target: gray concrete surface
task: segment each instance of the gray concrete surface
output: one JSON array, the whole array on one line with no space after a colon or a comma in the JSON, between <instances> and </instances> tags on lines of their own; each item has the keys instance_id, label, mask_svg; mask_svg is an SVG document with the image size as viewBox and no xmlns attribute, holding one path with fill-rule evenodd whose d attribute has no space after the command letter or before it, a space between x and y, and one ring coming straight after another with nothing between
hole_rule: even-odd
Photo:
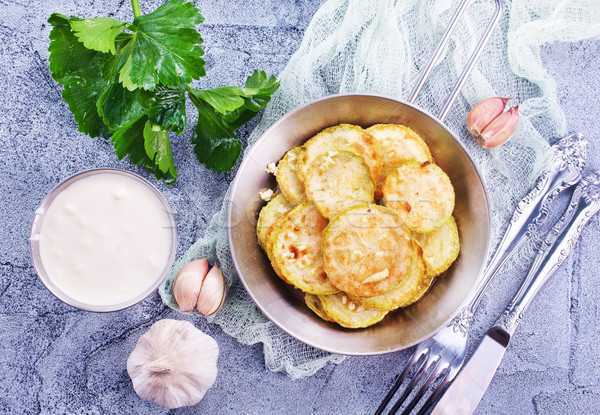
<instances>
[{"instance_id":1,"label":"gray concrete surface","mask_svg":"<svg viewBox=\"0 0 600 415\"><path fill-rule=\"evenodd\" d=\"M202 413L207 414L371 414L403 366L411 350L381 356L349 358L339 366L329 365L310 378L292 381L285 375L265 370L261 348L244 346L199 318L181 315L164 307L156 294L132 308L117 313L95 314L75 310L53 297L38 279L30 263L27 240L33 212L48 190L61 180L82 169L105 166L120 167L146 175L141 169L116 159L109 143L78 134L72 117L48 71L47 52L49 27L45 21L51 12L89 16L108 15L125 20L130 19L129 2L121 0L23 2L0 0L0 276L0 412L10 414L114 414ZM537 297L525 317L487 394L478 409L477 414L594 414L600 411L600 363L598 322L600 317L599 247L600 220L597 216L584 231L575 252ZM206 40L208 75L201 84L209 87L240 83L255 66L277 74L300 43L303 31L321 1L301 0L253 0L224 2L201 0L196 2L208 20L201 30ZM218 380L200 404L171 412L137 397L126 371L126 360L138 338L155 320L166 317L190 320L217 340L221 349ZM542 59L557 81L560 103L567 116L569 132L581 131L592 141L590 168L600 168L600 111L596 94L600 89L600 39L576 43L546 45ZM212 212L217 209L232 174L219 174L205 170L192 156L189 131L176 139L175 155L180 179L173 188L158 184L177 214L180 254L201 234ZM516 288L511 270L495 281L474 326L478 336L493 322ZM142 11L152 10L160 1L142 1ZM246 137L252 124L241 132Z\"/></svg>"}]
</instances>

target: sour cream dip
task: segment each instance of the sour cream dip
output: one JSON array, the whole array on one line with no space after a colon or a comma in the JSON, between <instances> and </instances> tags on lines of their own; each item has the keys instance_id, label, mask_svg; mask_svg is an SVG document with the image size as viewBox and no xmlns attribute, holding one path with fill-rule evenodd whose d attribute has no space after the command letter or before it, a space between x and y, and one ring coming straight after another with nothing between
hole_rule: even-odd
<instances>
[{"instance_id":1,"label":"sour cream dip","mask_svg":"<svg viewBox=\"0 0 600 415\"><path fill-rule=\"evenodd\" d=\"M79 308L95 311L111 311L128 307L149 295L164 279L171 266L176 248L176 229L169 206L160 193L149 183L137 175L114 169L97 169L83 172L69 178L53 189L36 212L30 240L34 265L44 284L60 299Z\"/></svg>"}]
</instances>

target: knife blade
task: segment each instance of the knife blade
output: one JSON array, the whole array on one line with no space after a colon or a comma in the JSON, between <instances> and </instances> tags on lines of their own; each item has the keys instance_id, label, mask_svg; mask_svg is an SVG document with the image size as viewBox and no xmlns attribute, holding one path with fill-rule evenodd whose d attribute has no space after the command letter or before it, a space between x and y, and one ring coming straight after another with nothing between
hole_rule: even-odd
<instances>
[{"instance_id":1,"label":"knife blade","mask_svg":"<svg viewBox=\"0 0 600 415\"><path fill-rule=\"evenodd\" d=\"M465 415L473 413L488 387L503 357L510 340L525 311L539 290L564 261L573 248L583 229L592 216L600 210L600 172L595 172L581 181L576 188L566 211L554 226L542 244L526 278L516 295L494 326L490 328L468 362L460 372L433 409L430 415Z\"/></svg>"},{"instance_id":2,"label":"knife blade","mask_svg":"<svg viewBox=\"0 0 600 415\"><path fill-rule=\"evenodd\" d=\"M478 405L504 356L510 335L501 329L494 327L488 331L468 362L458 375L434 408L430 415L463 415L472 414Z\"/></svg>"}]
</instances>

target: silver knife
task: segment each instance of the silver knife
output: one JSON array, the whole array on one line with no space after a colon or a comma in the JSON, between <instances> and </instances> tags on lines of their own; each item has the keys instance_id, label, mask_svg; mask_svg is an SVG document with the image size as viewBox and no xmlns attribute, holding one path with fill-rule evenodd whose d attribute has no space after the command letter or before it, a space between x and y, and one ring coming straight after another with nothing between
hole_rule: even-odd
<instances>
[{"instance_id":1,"label":"silver knife","mask_svg":"<svg viewBox=\"0 0 600 415\"><path fill-rule=\"evenodd\" d=\"M516 295L494 326L489 329L469 361L455 379L434 408L430 415L461 415L472 414L481 400L501 361L512 336L525 311L536 294L549 278L564 261L572 250L583 228L593 215L600 211L600 170L584 178L576 188L567 209L543 242L524 282Z\"/></svg>"}]
</instances>

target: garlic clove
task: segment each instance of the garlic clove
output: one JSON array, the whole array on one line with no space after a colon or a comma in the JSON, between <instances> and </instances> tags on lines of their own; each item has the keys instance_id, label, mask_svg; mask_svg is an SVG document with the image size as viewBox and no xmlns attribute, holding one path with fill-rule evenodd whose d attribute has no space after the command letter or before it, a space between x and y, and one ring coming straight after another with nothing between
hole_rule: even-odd
<instances>
[{"instance_id":1,"label":"garlic clove","mask_svg":"<svg viewBox=\"0 0 600 415\"><path fill-rule=\"evenodd\" d=\"M223 303L226 293L226 287L223 275L219 268L215 266L208 273L201 288L197 303L197 312L203 315L209 316L217 312Z\"/></svg>"},{"instance_id":2,"label":"garlic clove","mask_svg":"<svg viewBox=\"0 0 600 415\"><path fill-rule=\"evenodd\" d=\"M502 114L508 101L515 97L501 98L503 97L491 97L480 102L472 108L467 117L467 128L469 133L478 140L481 133L495 118Z\"/></svg>"},{"instance_id":3,"label":"garlic clove","mask_svg":"<svg viewBox=\"0 0 600 415\"><path fill-rule=\"evenodd\" d=\"M147 332L141 336L127 361L127 371L131 379L134 390L142 398L156 403L166 408L175 408L194 405L202 399L207 391L215 382L217 375L217 362L219 351L216 341L189 322L169 319L163 319L153 324Z\"/></svg>"},{"instance_id":4,"label":"garlic clove","mask_svg":"<svg viewBox=\"0 0 600 415\"><path fill-rule=\"evenodd\" d=\"M173 294L176 302L182 312L189 312L193 311L197 303L203 283L208 271L209 264L206 259L199 259L190 262L180 269L176 277L173 286Z\"/></svg>"},{"instance_id":5,"label":"garlic clove","mask_svg":"<svg viewBox=\"0 0 600 415\"><path fill-rule=\"evenodd\" d=\"M518 105L511 108L494 119L481 133L481 140L478 140L480 145L484 148L488 149L496 147L502 144L508 140L514 131L519 120Z\"/></svg>"}]
</instances>

